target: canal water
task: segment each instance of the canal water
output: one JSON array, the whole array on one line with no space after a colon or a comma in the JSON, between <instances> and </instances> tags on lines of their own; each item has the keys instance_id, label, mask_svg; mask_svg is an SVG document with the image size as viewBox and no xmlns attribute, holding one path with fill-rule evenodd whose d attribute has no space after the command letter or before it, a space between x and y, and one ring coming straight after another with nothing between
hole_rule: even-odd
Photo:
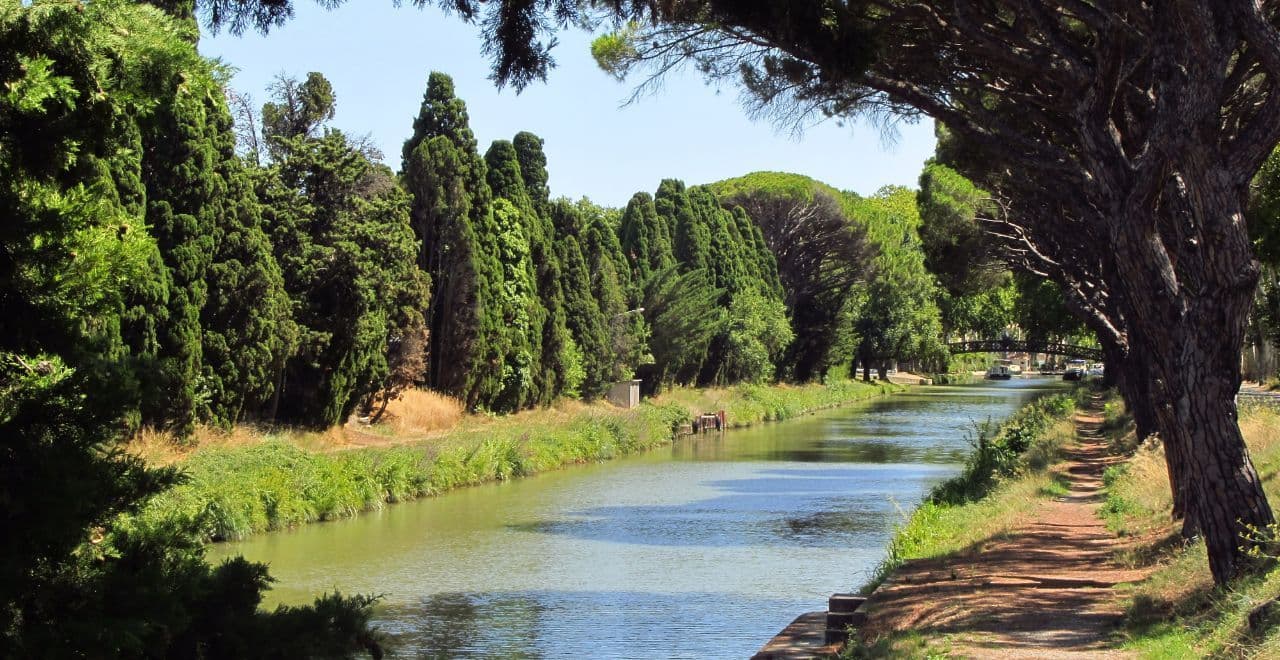
<instances>
[{"instance_id":1,"label":"canal water","mask_svg":"<svg viewBox=\"0 0 1280 660\"><path fill-rule=\"evenodd\" d=\"M346 520L309 526L216 547L214 555L240 554L270 564L276 582L271 603L305 603L321 592L382 594L375 623L391 640L393 658L746 658L801 612L823 609L828 594L858 588L881 559L893 529L935 484L956 473L969 452L974 423L1002 417L1061 384L1046 378L925 388L799 419L692 439L639 456L450 493Z\"/></svg>"}]
</instances>

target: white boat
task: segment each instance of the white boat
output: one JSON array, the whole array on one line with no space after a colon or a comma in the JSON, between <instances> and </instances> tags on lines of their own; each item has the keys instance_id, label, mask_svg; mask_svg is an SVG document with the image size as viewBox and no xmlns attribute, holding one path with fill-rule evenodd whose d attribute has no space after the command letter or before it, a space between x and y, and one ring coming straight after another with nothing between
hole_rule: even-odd
<instances>
[{"instance_id":1,"label":"white boat","mask_svg":"<svg viewBox=\"0 0 1280 660\"><path fill-rule=\"evenodd\" d=\"M1008 380L1012 378L1012 370L1006 365L997 364L990 367L986 374L986 379L997 380Z\"/></svg>"}]
</instances>

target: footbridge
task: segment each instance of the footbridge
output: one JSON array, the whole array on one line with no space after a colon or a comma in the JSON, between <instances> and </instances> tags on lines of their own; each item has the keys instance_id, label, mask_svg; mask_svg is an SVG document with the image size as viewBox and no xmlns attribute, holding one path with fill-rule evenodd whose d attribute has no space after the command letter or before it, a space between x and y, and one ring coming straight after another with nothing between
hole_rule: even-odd
<instances>
[{"instance_id":1,"label":"footbridge","mask_svg":"<svg viewBox=\"0 0 1280 660\"><path fill-rule=\"evenodd\" d=\"M972 353L1019 352L1048 354L1100 362L1105 360L1101 348L1095 348L1054 342L1028 341L1007 339L952 342L947 345L952 354Z\"/></svg>"}]
</instances>

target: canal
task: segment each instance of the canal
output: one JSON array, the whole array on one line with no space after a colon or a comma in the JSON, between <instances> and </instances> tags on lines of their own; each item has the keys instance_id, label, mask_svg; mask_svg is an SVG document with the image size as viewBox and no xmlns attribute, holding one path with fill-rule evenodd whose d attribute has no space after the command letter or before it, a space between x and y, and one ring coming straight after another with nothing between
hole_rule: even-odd
<instances>
[{"instance_id":1,"label":"canal","mask_svg":"<svg viewBox=\"0 0 1280 660\"><path fill-rule=\"evenodd\" d=\"M1061 386L1051 379L1017 379L994 384L929 387L791 421L692 439L639 456L454 492L341 521L314 525L215 547L214 555L238 554L269 563L276 582L271 603L302 603L325 591L382 594L376 624L392 641L392 657L456 658L746 658L799 613L822 608L829 593L857 588L878 564L894 527L934 484L956 473L969 451L974 422L1003 418L1031 399Z\"/></svg>"}]
</instances>

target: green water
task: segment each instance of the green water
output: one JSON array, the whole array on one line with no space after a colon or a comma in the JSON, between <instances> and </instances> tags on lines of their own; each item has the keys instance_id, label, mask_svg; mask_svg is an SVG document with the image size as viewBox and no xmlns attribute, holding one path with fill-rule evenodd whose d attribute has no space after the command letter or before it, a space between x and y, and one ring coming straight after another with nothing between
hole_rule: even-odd
<instances>
[{"instance_id":1,"label":"green water","mask_svg":"<svg viewBox=\"0 0 1280 660\"><path fill-rule=\"evenodd\" d=\"M880 559L893 528L933 485L956 472L970 449L966 439L976 421L1003 418L1034 397L1061 386L1056 380L1030 379L962 386L929 387L793 421L692 439L641 456L559 471L512 482L471 488L338 522L313 525L216 547L215 555L240 554L269 564L277 581L272 602L301 603L324 591L383 594L376 621L392 642L392 657L745 658L800 613L823 608L828 594L859 587Z\"/></svg>"}]
</instances>

